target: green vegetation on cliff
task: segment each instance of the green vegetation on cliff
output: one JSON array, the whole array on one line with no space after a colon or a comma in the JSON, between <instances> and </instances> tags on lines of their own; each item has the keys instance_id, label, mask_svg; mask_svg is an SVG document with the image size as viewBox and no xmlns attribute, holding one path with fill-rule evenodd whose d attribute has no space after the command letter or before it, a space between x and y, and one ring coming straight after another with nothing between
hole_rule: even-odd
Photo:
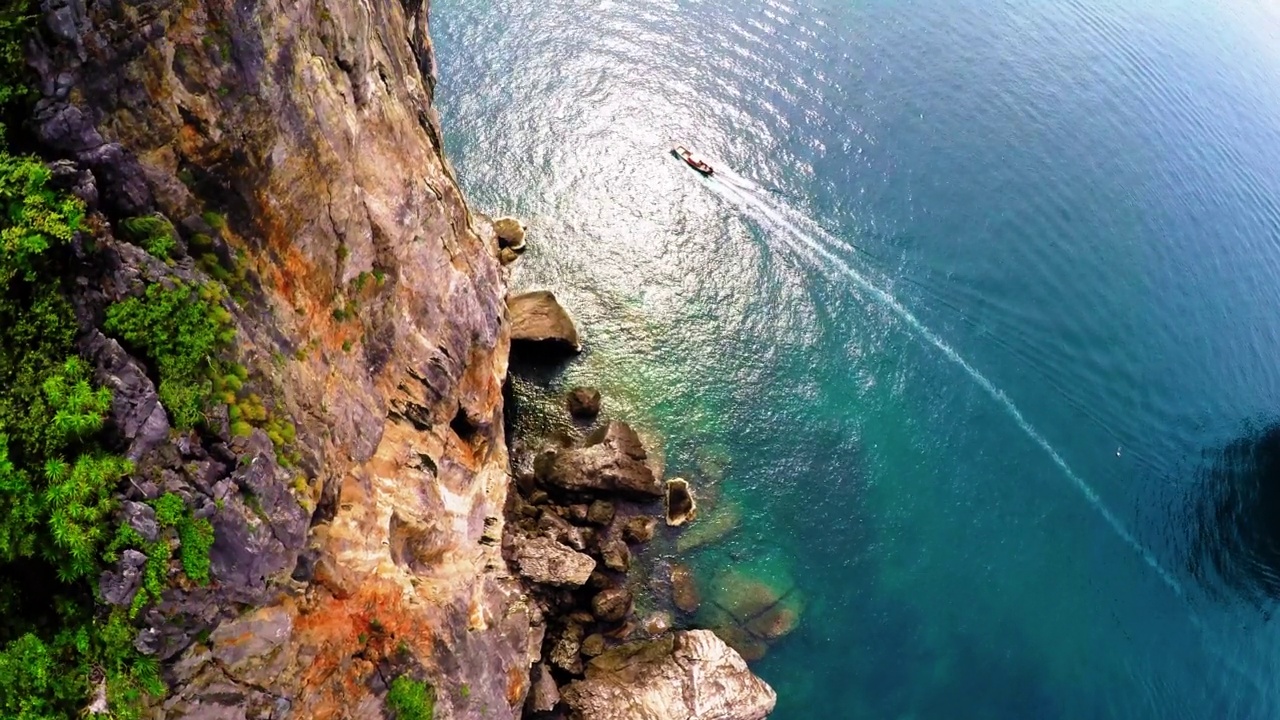
<instances>
[{"instance_id":1,"label":"green vegetation on cliff","mask_svg":"<svg viewBox=\"0 0 1280 720\"><path fill-rule=\"evenodd\" d=\"M84 216L80 202L49 187L50 173L39 161L0 150L0 282L6 288L0 303L0 439L0 717L28 720L69 717L90 705L97 694L121 717L127 717L143 693L162 693L155 663L132 648L134 631L121 612L98 613L93 590L114 530L117 485L133 469L128 461L104 449L101 434L111 400L109 390L92 386L90 368L75 352L77 324L63 284L65 249Z\"/></svg>"},{"instance_id":2,"label":"green vegetation on cliff","mask_svg":"<svg viewBox=\"0 0 1280 720\"><path fill-rule=\"evenodd\" d=\"M434 716L434 697L430 688L423 682L413 680L406 676L400 676L393 681L389 690L386 701L396 720L431 720Z\"/></svg>"},{"instance_id":3,"label":"green vegetation on cliff","mask_svg":"<svg viewBox=\"0 0 1280 720\"><path fill-rule=\"evenodd\" d=\"M162 537L150 544L120 520L117 491L133 464L108 450L103 424L111 406L111 391L93 384L91 367L76 352L78 325L69 297L70 243L86 216L82 202L51 186L51 173L40 160L13 151L3 124L22 115L31 93L23 83L22 41L38 13L27 0L0 0L0 288L0 462L0 718L7 720L58 720L89 714L132 719L140 714L144 697L164 694L157 663L133 648L137 630L129 619L173 582L169 566L173 550L165 531L180 540L179 558L185 574L196 583L208 582L212 525L194 517L177 495L166 495L154 502ZM119 331L146 349L166 380L159 390L177 425L191 427L211 386L203 376L215 346L226 341L226 319L207 298L191 302L194 290L152 288L145 298L116 305L110 314ZM96 595L100 574L129 547L147 554L144 582L132 609L105 606ZM169 222L158 216L125 221L123 231L159 257L170 255L177 241Z\"/></svg>"},{"instance_id":4,"label":"green vegetation on cliff","mask_svg":"<svg viewBox=\"0 0 1280 720\"><path fill-rule=\"evenodd\" d=\"M198 290L179 284L172 288L156 284L148 286L144 298L132 297L108 307L104 330L142 352L159 374L159 397L170 414L174 426L184 430L193 428L203 419L205 409L213 399L213 378L220 376L221 363L217 360L217 351L235 339L230 314L214 301L221 297L215 286L206 286Z\"/></svg>"}]
</instances>

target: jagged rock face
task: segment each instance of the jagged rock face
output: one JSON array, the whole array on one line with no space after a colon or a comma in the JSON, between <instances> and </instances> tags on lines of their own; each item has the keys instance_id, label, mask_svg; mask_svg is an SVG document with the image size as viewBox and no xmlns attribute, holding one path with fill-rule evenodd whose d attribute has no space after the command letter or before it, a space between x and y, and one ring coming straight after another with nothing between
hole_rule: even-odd
<instances>
[{"instance_id":1,"label":"jagged rock face","mask_svg":"<svg viewBox=\"0 0 1280 720\"><path fill-rule=\"evenodd\" d=\"M775 707L776 695L766 683L751 674L742 658L708 630L675 633L650 642L633 643L604 653L587 664L586 679L571 684L560 691L573 720L762 720Z\"/></svg>"},{"instance_id":2,"label":"jagged rock face","mask_svg":"<svg viewBox=\"0 0 1280 720\"><path fill-rule=\"evenodd\" d=\"M260 282L237 309L238 355L252 370L267 374L294 423L321 503L311 518L284 490L288 477L262 440L227 457L192 458L199 475L229 487L254 488L263 514L236 506L216 511L212 587L178 592L148 620L174 691L157 714L198 717L378 717L386 685L408 663L419 669L437 689L437 718L517 717L527 692L530 617L496 547L507 486L501 391L509 342L504 317L504 287L491 228L472 217L440 152L425 3L322 0L300 4L281 0L127 0L86 4L46 0L44 38L34 60L43 82L33 130L46 149L75 163L65 174L114 218L160 209L189 233L205 210L224 214L230 222L222 233ZM173 445L150 384L107 337L96 340L98 373L120 381L113 412L135 458ZM166 635L166 612L194 613L202 606L209 639L190 630ZM127 596L132 579L122 572L110 592ZM194 273L189 259L171 272Z\"/></svg>"},{"instance_id":3,"label":"jagged rock face","mask_svg":"<svg viewBox=\"0 0 1280 720\"><path fill-rule=\"evenodd\" d=\"M663 488L648 462L648 456L639 437L631 427L622 422L610 422L587 438L581 446L547 450L535 459L535 471L539 480L557 488L571 491L620 493L638 497L661 497Z\"/></svg>"}]
</instances>

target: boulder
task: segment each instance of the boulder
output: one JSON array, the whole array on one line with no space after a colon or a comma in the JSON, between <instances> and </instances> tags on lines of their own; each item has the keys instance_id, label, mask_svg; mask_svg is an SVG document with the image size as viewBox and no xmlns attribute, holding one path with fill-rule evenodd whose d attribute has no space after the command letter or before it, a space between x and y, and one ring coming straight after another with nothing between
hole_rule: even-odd
<instances>
[{"instance_id":1,"label":"boulder","mask_svg":"<svg viewBox=\"0 0 1280 720\"><path fill-rule=\"evenodd\" d=\"M514 555L514 562L519 573L533 582L550 585L578 587L587 582L596 566L596 561L589 556L576 551L564 544L548 537L539 536L530 538L517 539Z\"/></svg>"},{"instance_id":2,"label":"boulder","mask_svg":"<svg viewBox=\"0 0 1280 720\"><path fill-rule=\"evenodd\" d=\"M688 484L684 479L678 478L667 481L665 494L666 520L667 524L674 527L683 525L696 517L696 504Z\"/></svg>"},{"instance_id":3,"label":"boulder","mask_svg":"<svg viewBox=\"0 0 1280 720\"><path fill-rule=\"evenodd\" d=\"M530 688L525 707L532 713L551 712L560 701L560 695L557 685L548 668L542 663L536 663L530 671Z\"/></svg>"},{"instance_id":4,"label":"boulder","mask_svg":"<svg viewBox=\"0 0 1280 720\"><path fill-rule=\"evenodd\" d=\"M602 544L600 553L606 567L619 572L626 572L630 567L632 558L629 547L619 538L610 538Z\"/></svg>"},{"instance_id":5,"label":"boulder","mask_svg":"<svg viewBox=\"0 0 1280 720\"><path fill-rule=\"evenodd\" d=\"M526 246L526 231L524 226L518 219L510 217L502 217L493 221L493 228L500 248L510 249L514 252L519 252L524 250Z\"/></svg>"},{"instance_id":6,"label":"boulder","mask_svg":"<svg viewBox=\"0 0 1280 720\"><path fill-rule=\"evenodd\" d=\"M697 611L701 603L701 598L692 572L688 566L677 564L672 566L671 571L672 599L675 606L684 613L693 613Z\"/></svg>"},{"instance_id":7,"label":"boulder","mask_svg":"<svg viewBox=\"0 0 1280 720\"><path fill-rule=\"evenodd\" d=\"M571 622L558 634L551 648L549 659L551 663L565 671L575 675L581 674L583 670L582 660L580 652L584 634L583 626L575 622Z\"/></svg>"},{"instance_id":8,"label":"boulder","mask_svg":"<svg viewBox=\"0 0 1280 720\"><path fill-rule=\"evenodd\" d=\"M591 657L595 657L603 653L606 648L606 639L601 633L595 633L586 637L581 644L581 652L584 656Z\"/></svg>"},{"instance_id":9,"label":"boulder","mask_svg":"<svg viewBox=\"0 0 1280 720\"><path fill-rule=\"evenodd\" d=\"M696 630L670 634L655 640L628 644L602 654L588 664L586 678L568 685L561 694L573 717L583 720L763 720L776 705L776 695L767 683L753 675L742 658L710 631Z\"/></svg>"},{"instance_id":10,"label":"boulder","mask_svg":"<svg viewBox=\"0 0 1280 720\"><path fill-rule=\"evenodd\" d=\"M601 403L601 395L599 390L592 388L576 387L567 394L567 407L569 412L574 418L588 420L595 418L600 413Z\"/></svg>"},{"instance_id":11,"label":"boulder","mask_svg":"<svg viewBox=\"0 0 1280 720\"><path fill-rule=\"evenodd\" d=\"M633 597L629 590L617 587L604 589L592 597L591 604L594 615L600 620L606 622L617 622L625 619L632 609Z\"/></svg>"},{"instance_id":12,"label":"boulder","mask_svg":"<svg viewBox=\"0 0 1280 720\"><path fill-rule=\"evenodd\" d=\"M515 262L519 258L519 254L510 248L504 248L499 251L499 260L502 265L509 265Z\"/></svg>"},{"instance_id":13,"label":"boulder","mask_svg":"<svg viewBox=\"0 0 1280 720\"><path fill-rule=\"evenodd\" d=\"M657 525L657 519L650 517L635 517L626 521L623 527L623 537L627 542L634 543L647 543L653 539Z\"/></svg>"},{"instance_id":14,"label":"boulder","mask_svg":"<svg viewBox=\"0 0 1280 720\"><path fill-rule=\"evenodd\" d=\"M630 426L620 422L611 422L591 434L580 447L552 449L543 452L535 459L535 471L539 479L548 485L571 491L616 493L647 499L661 497L664 489L647 462L647 454L638 436Z\"/></svg>"},{"instance_id":15,"label":"boulder","mask_svg":"<svg viewBox=\"0 0 1280 720\"><path fill-rule=\"evenodd\" d=\"M613 503L603 500L595 500L589 507L586 519L589 522L596 525L607 525L613 520L615 513L615 507Z\"/></svg>"},{"instance_id":16,"label":"boulder","mask_svg":"<svg viewBox=\"0 0 1280 720\"><path fill-rule=\"evenodd\" d=\"M582 529L575 527L559 515L553 512L544 509L539 518L538 523L539 530L548 537L566 545L577 551L586 551L587 545Z\"/></svg>"},{"instance_id":17,"label":"boulder","mask_svg":"<svg viewBox=\"0 0 1280 720\"><path fill-rule=\"evenodd\" d=\"M657 637L671 630L672 624L672 619L669 613L662 612L654 612L645 617L640 626L645 636L650 637Z\"/></svg>"},{"instance_id":18,"label":"boulder","mask_svg":"<svg viewBox=\"0 0 1280 720\"><path fill-rule=\"evenodd\" d=\"M129 607L142 583L144 570L147 560L147 555L133 549L128 549L122 553L115 569L106 571L101 575L99 587L103 599L108 603L119 606Z\"/></svg>"},{"instance_id":19,"label":"boulder","mask_svg":"<svg viewBox=\"0 0 1280 720\"><path fill-rule=\"evenodd\" d=\"M507 303L510 320L510 333L513 342L539 343L564 348L578 353L581 349L579 336L572 319L550 291L534 291L509 298Z\"/></svg>"}]
</instances>

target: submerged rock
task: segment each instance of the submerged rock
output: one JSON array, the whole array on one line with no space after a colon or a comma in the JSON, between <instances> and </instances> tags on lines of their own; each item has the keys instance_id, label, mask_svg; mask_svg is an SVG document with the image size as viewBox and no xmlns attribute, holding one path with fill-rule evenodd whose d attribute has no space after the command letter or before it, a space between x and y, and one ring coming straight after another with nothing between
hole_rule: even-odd
<instances>
[{"instance_id":1,"label":"submerged rock","mask_svg":"<svg viewBox=\"0 0 1280 720\"><path fill-rule=\"evenodd\" d=\"M510 320L510 337L513 342L528 342L560 347L576 352L581 350L579 335L572 319L550 291L534 291L509 298L507 303Z\"/></svg>"},{"instance_id":2,"label":"submerged rock","mask_svg":"<svg viewBox=\"0 0 1280 720\"><path fill-rule=\"evenodd\" d=\"M684 479L678 478L667 481L666 486L665 499L667 524L674 527L683 525L696 517L696 504L688 484Z\"/></svg>"},{"instance_id":3,"label":"submerged rock","mask_svg":"<svg viewBox=\"0 0 1280 720\"><path fill-rule=\"evenodd\" d=\"M574 550L568 546L550 538L541 536L518 540L514 555L515 565L521 575L536 583L551 585L577 587L586 583L596 566L596 561L589 556Z\"/></svg>"},{"instance_id":4,"label":"submerged rock","mask_svg":"<svg viewBox=\"0 0 1280 720\"><path fill-rule=\"evenodd\" d=\"M677 553L686 554L704 546L718 543L736 530L741 522L741 512L737 504L727 501L722 501L704 518L681 534L676 543Z\"/></svg>"},{"instance_id":5,"label":"submerged rock","mask_svg":"<svg viewBox=\"0 0 1280 720\"><path fill-rule=\"evenodd\" d=\"M684 613L695 613L701 605L701 599L693 573L688 566L677 564L671 567L672 600L676 607Z\"/></svg>"},{"instance_id":6,"label":"submerged rock","mask_svg":"<svg viewBox=\"0 0 1280 720\"><path fill-rule=\"evenodd\" d=\"M594 388L576 387L568 393L566 402L569 413L576 418L585 420L594 418L599 414L601 407L601 396L600 391Z\"/></svg>"},{"instance_id":7,"label":"submerged rock","mask_svg":"<svg viewBox=\"0 0 1280 720\"><path fill-rule=\"evenodd\" d=\"M581 447L549 450L539 455L535 462L535 471L539 479L545 483L565 490L580 491L614 492L634 496L653 498L660 497L663 492L662 486L647 463L647 454L638 436L630 426L620 422L611 422L587 438Z\"/></svg>"},{"instance_id":8,"label":"submerged rock","mask_svg":"<svg viewBox=\"0 0 1280 720\"><path fill-rule=\"evenodd\" d=\"M800 596L794 586L767 581L739 570L730 570L717 577L713 585L710 601L699 616L700 623L713 629L716 634L748 660L763 658L770 644L792 632L798 624L803 606Z\"/></svg>"},{"instance_id":9,"label":"submerged rock","mask_svg":"<svg viewBox=\"0 0 1280 720\"><path fill-rule=\"evenodd\" d=\"M672 618L668 613L662 612L654 612L645 617L641 624L641 631L648 637L657 637L669 631L672 626Z\"/></svg>"},{"instance_id":10,"label":"submerged rock","mask_svg":"<svg viewBox=\"0 0 1280 720\"><path fill-rule=\"evenodd\" d=\"M671 634L655 640L625 645L605 653L588 663L586 679L570 684L561 692L573 718L584 720L763 720L776 705L776 694L764 681L754 676L740 656L709 631L697 630Z\"/></svg>"}]
</instances>

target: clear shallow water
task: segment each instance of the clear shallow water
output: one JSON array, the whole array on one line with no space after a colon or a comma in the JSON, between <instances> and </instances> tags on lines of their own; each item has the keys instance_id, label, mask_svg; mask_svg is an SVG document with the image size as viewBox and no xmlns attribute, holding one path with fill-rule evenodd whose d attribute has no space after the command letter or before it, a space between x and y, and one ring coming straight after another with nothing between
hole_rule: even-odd
<instances>
[{"instance_id":1,"label":"clear shallow water","mask_svg":"<svg viewBox=\"0 0 1280 720\"><path fill-rule=\"evenodd\" d=\"M1280 11L1262 2L961 2L434 0L433 17L447 149L476 208L519 215L531 224L533 249L515 266L518 287L551 286L581 321L589 350L563 380L601 385L617 414L640 419L663 438L670 473L690 475L744 520L726 542L689 558L705 578L731 565L796 589L804 604L800 626L756 666L781 695L776 718L1270 718L1280 716L1280 646L1264 555L1241 536L1268 535L1266 517L1243 528L1231 503L1251 500L1248 465L1254 440L1280 407ZM704 181L665 153L672 140L693 146L733 173Z\"/></svg>"}]
</instances>

